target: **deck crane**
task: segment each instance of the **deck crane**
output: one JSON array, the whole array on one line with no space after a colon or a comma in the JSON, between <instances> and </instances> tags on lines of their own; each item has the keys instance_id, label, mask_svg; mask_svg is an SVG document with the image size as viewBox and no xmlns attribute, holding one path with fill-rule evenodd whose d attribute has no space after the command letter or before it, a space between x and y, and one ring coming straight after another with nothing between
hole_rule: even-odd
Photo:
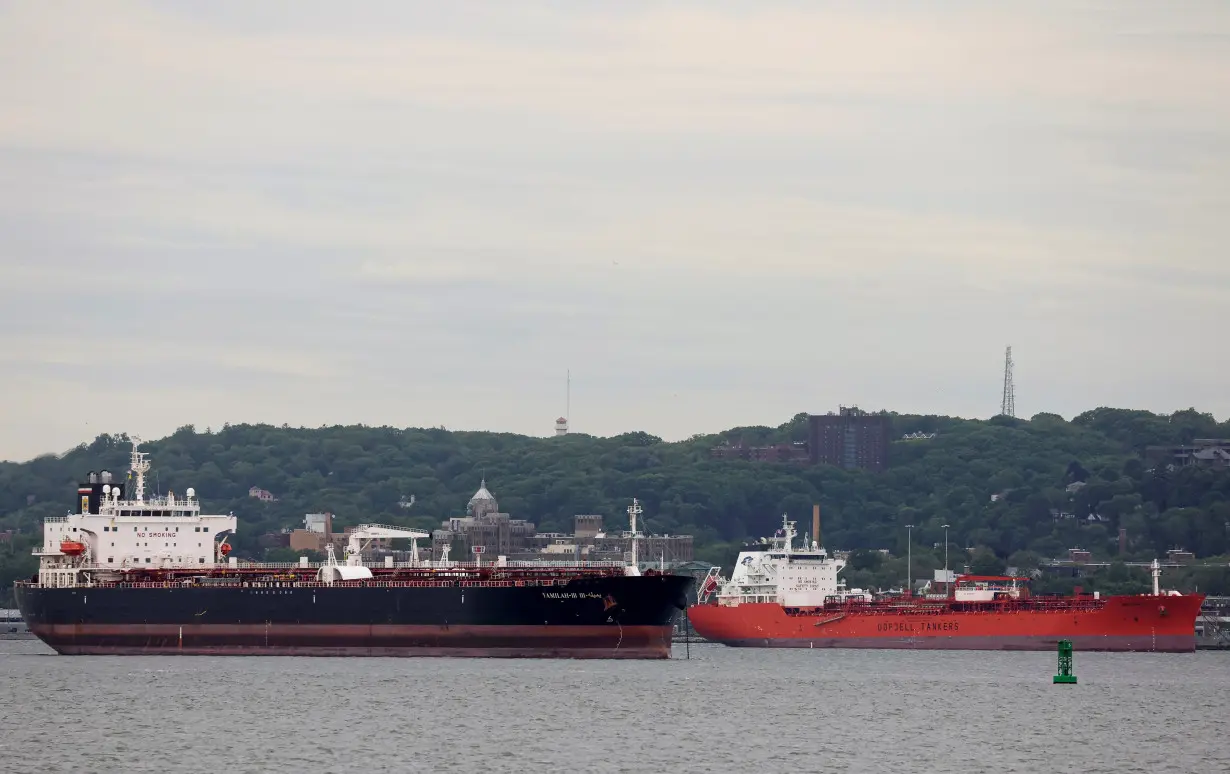
<instances>
[{"instance_id":1,"label":"deck crane","mask_svg":"<svg viewBox=\"0 0 1230 774\"><path fill-rule=\"evenodd\" d=\"M373 524L361 524L348 534L348 543L345 550L346 566L362 566L361 552L371 540L382 539L411 539L411 556L412 564L417 565L418 561L418 553L417 540L431 538L430 533L419 530L411 530L387 525Z\"/></svg>"},{"instance_id":2,"label":"deck crane","mask_svg":"<svg viewBox=\"0 0 1230 774\"><path fill-rule=\"evenodd\" d=\"M324 565L318 570L317 579L330 585L338 581L366 580L373 577L371 570L362 563L362 550L371 540L382 539L410 539L412 543L412 565L417 565L418 561L417 540L430 537L429 533L417 530L409 530L386 525L364 524L357 527L348 534L348 541L345 551L345 564L337 564L332 543L326 545L327 559Z\"/></svg>"}]
</instances>

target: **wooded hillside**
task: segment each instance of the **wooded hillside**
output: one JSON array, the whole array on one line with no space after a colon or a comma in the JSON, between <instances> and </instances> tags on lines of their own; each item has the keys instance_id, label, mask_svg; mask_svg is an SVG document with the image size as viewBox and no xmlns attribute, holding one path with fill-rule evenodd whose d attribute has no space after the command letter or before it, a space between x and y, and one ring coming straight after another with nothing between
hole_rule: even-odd
<instances>
[{"instance_id":1,"label":"wooded hillside","mask_svg":"<svg viewBox=\"0 0 1230 774\"><path fill-rule=\"evenodd\" d=\"M1078 545L1101 558L1115 554L1119 527L1127 528L1129 559L1151 559L1179 546L1205 558L1230 552L1230 469L1149 467L1142 454L1146 446L1230 437L1230 425L1191 409L1166 416L1139 411L1099 408L1066 421L1057 415L979 420L892 414L892 438L920 431L936 437L892 442L888 471L879 474L818 466L710 460L709 449L729 439L754 444L806 439L805 413L777 427L749 427L668 444L642 431L605 438L577 434L542 439L502 433L352 426L308 429L245 424L201 432L187 426L165 438L143 444L154 465L148 484L164 492L194 488L209 510L236 513L241 529L233 541L241 555L259 556L258 537L265 532L300 526L304 512L332 511L336 529L367 520L430 529L461 511L483 477L507 513L536 522L540 530L570 531L575 513L601 513L610 525L620 525L632 497L644 503L645 530L695 535L698 558L728 564L743 539L773 534L784 512L808 527L813 502L822 505L824 543L831 549L885 549L904 556L907 524L914 525L915 559L925 564L948 523L950 549L984 547L980 560L1057 556ZM0 465L0 529L20 532L0 553L0 588L33 569L27 553L44 516L63 514L73 505L76 482L89 470L126 471L130 447L125 437L103 435L64 455ZM278 500L266 504L248 496L251 486L269 490Z\"/></svg>"}]
</instances>

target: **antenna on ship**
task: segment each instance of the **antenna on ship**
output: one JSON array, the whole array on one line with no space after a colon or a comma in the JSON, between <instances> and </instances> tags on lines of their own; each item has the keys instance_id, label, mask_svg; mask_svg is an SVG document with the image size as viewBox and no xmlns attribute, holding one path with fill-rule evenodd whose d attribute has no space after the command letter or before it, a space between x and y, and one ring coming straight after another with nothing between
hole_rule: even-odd
<instances>
[{"instance_id":1,"label":"antenna on ship","mask_svg":"<svg viewBox=\"0 0 1230 774\"><path fill-rule=\"evenodd\" d=\"M638 500L634 498L631 506L627 508L632 536L632 567L634 571L639 574L638 531L637 517L643 512Z\"/></svg>"},{"instance_id":2,"label":"antenna on ship","mask_svg":"<svg viewBox=\"0 0 1230 774\"><path fill-rule=\"evenodd\" d=\"M787 513L782 513L782 529L778 531L782 535L781 542L781 550L783 550L788 554L793 552L793 538L796 536L795 523L790 521Z\"/></svg>"},{"instance_id":3,"label":"antenna on ship","mask_svg":"<svg viewBox=\"0 0 1230 774\"><path fill-rule=\"evenodd\" d=\"M151 464L146 458L146 454L137 450L141 441L140 437L132 436L132 447L130 468L136 478L135 485L135 502L144 502L144 478L146 473L150 470Z\"/></svg>"}]
</instances>

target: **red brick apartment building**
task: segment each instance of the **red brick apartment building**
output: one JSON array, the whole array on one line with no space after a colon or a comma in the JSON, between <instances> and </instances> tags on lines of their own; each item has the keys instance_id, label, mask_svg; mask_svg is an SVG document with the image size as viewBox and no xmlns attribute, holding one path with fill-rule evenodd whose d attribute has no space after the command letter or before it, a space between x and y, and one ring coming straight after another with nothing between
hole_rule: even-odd
<instances>
[{"instance_id":1,"label":"red brick apartment building","mask_svg":"<svg viewBox=\"0 0 1230 774\"><path fill-rule=\"evenodd\" d=\"M808 444L811 464L824 464L850 469L861 469L880 472L886 469L889 444L890 418L884 414L866 413L857 407L843 407L835 414L809 416L809 440Z\"/></svg>"},{"instance_id":2,"label":"red brick apartment building","mask_svg":"<svg viewBox=\"0 0 1230 774\"><path fill-rule=\"evenodd\" d=\"M878 472L886 470L891 419L886 414L868 413L857 408L842 406L838 413L808 416L808 441L760 446L746 446L742 442L735 444L728 443L711 449L710 456L714 459L804 463L829 465L849 469L862 469Z\"/></svg>"}]
</instances>

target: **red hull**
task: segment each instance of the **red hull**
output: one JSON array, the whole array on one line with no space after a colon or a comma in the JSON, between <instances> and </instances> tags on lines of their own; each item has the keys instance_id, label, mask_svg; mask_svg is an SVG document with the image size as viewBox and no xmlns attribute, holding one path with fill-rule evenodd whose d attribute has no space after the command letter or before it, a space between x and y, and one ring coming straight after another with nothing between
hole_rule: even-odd
<instances>
[{"instance_id":1,"label":"red hull","mask_svg":"<svg viewBox=\"0 0 1230 774\"><path fill-rule=\"evenodd\" d=\"M671 657L671 626L536 626L324 625L274 624L158 625L32 624L29 629L62 655L275 655L298 656L416 656L635 659L665 659Z\"/></svg>"},{"instance_id":2,"label":"red hull","mask_svg":"<svg viewBox=\"0 0 1230 774\"><path fill-rule=\"evenodd\" d=\"M711 604L690 607L689 615L694 632L706 639L733 646L752 647L925 649L1054 650L1059 640L1070 639L1078 650L1128 652L1190 652L1195 650L1195 621L1204 597L1198 594L1178 596L1115 596L1097 600L1083 597L1057 601L1039 599L1005 603L963 604L917 600L905 603L853 604L837 608L789 611L778 604L755 603L726 606Z\"/></svg>"}]
</instances>

